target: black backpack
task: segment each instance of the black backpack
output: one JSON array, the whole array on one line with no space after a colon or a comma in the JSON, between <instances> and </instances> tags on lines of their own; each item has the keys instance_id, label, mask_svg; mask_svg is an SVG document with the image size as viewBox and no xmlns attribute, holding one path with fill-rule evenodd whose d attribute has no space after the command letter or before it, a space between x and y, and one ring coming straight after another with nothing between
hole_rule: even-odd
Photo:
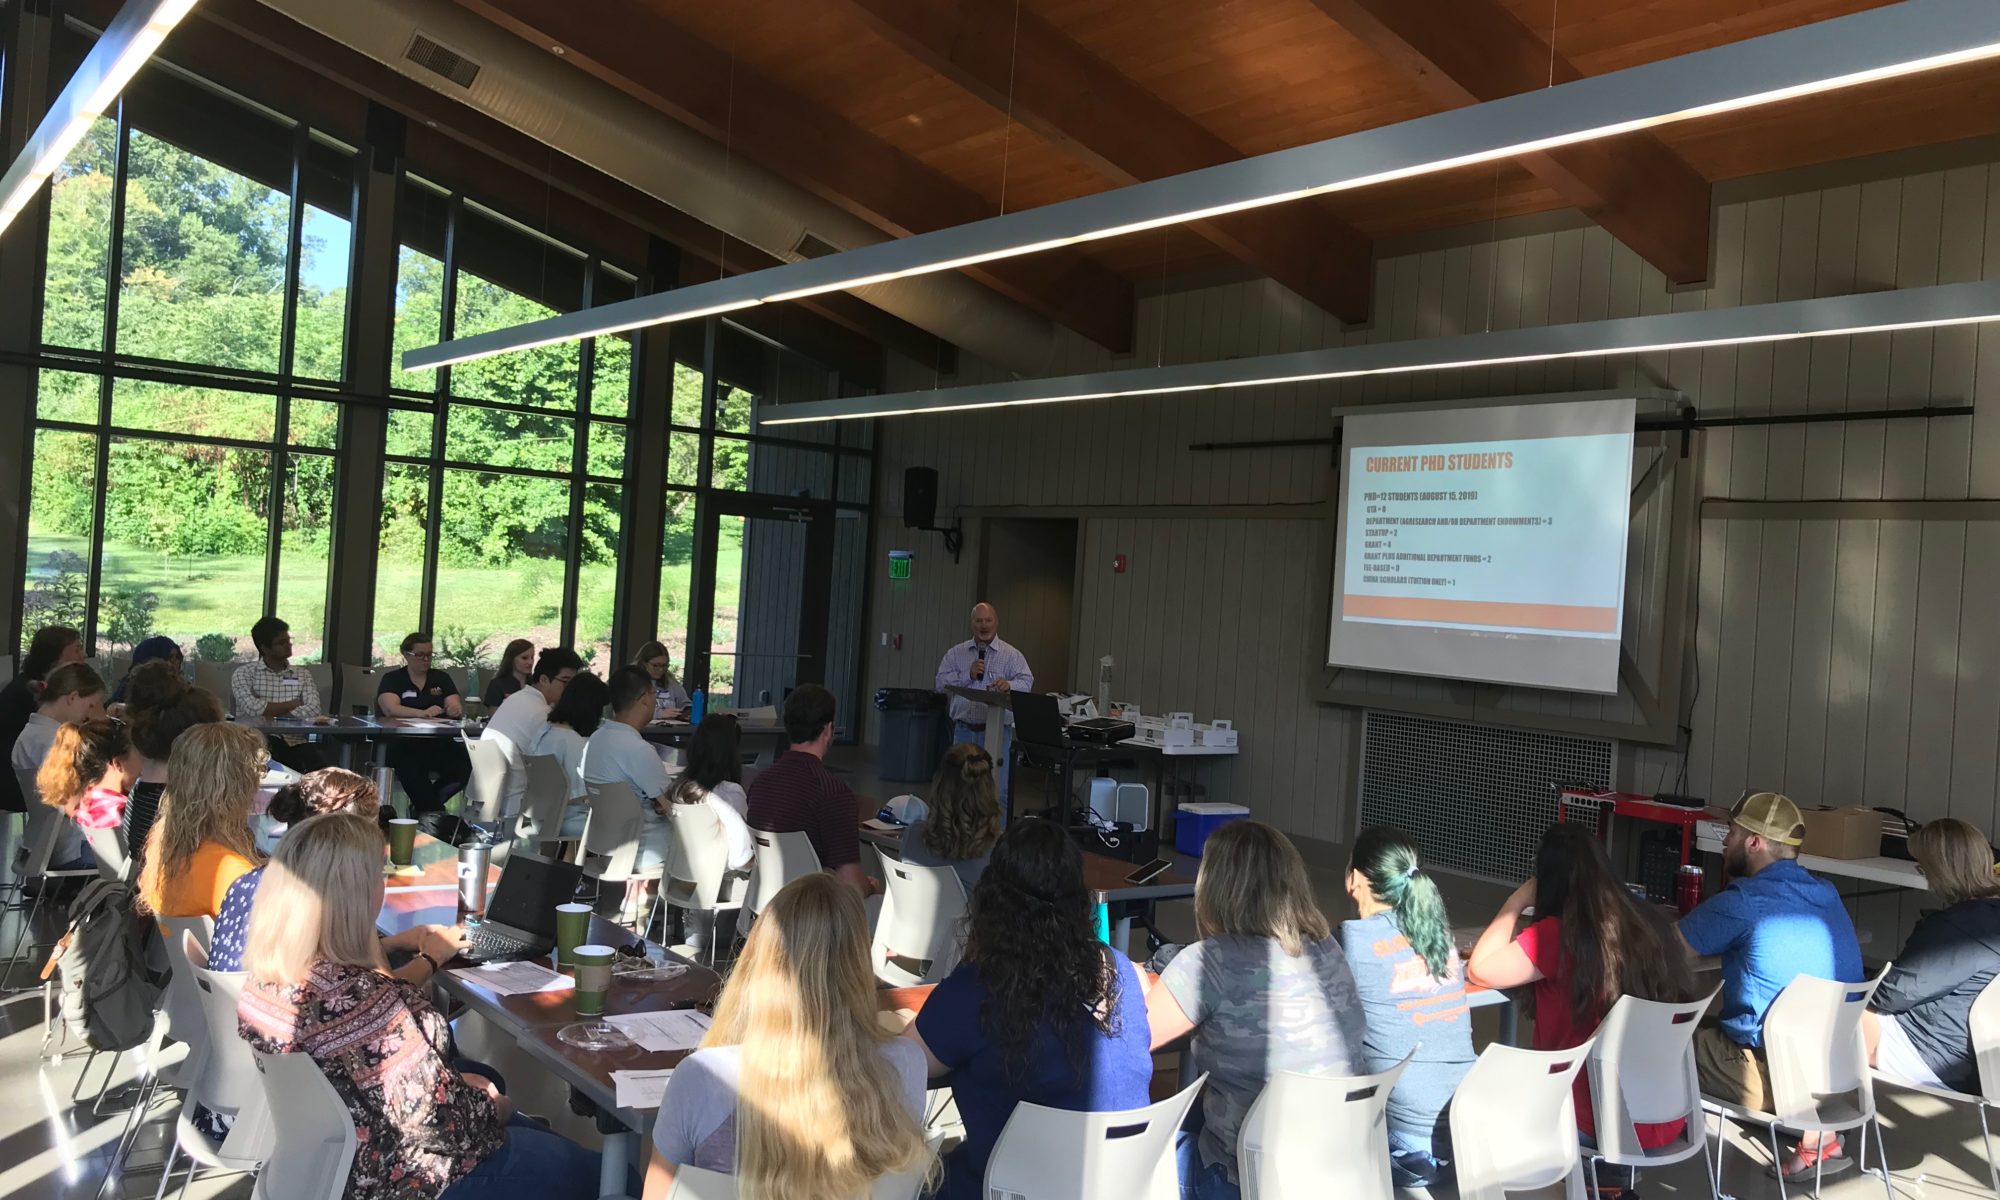
<instances>
[{"instance_id":1,"label":"black backpack","mask_svg":"<svg viewBox=\"0 0 2000 1200\"><path fill-rule=\"evenodd\" d=\"M126 1051L145 1043L150 1033L165 980L146 966L146 943L156 928L153 921L135 912L135 888L122 880L98 880L90 883L70 906L68 926L42 971L43 979L59 972L59 1009L65 1033L97 1051Z\"/></svg>"}]
</instances>

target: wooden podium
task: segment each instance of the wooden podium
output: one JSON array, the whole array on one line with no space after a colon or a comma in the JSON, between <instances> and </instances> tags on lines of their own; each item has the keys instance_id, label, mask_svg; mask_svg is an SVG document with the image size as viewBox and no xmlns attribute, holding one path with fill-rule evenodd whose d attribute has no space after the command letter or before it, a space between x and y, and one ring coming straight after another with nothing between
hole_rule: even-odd
<instances>
[{"instance_id":1,"label":"wooden podium","mask_svg":"<svg viewBox=\"0 0 2000 1200\"><path fill-rule=\"evenodd\" d=\"M991 691L982 688L949 686L943 689L946 694L986 705L987 712L983 745L996 764L1004 761L1006 746L1006 720L1011 707L1012 693Z\"/></svg>"}]
</instances>

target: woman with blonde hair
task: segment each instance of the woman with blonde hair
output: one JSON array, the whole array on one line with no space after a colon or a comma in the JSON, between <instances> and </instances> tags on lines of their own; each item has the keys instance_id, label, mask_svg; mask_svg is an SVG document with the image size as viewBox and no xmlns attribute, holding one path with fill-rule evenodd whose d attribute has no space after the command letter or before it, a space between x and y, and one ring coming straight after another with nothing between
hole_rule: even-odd
<instances>
[{"instance_id":1,"label":"woman with blonde hair","mask_svg":"<svg viewBox=\"0 0 2000 1200\"><path fill-rule=\"evenodd\" d=\"M1983 832L1964 820L1945 818L1924 824L1910 839L1910 850L1944 906L1921 917L1871 1001L1863 1022L1871 1063L1888 1075L1920 1084L1977 1093L1979 1078L1968 1025L1973 1002L2000 972L2000 875L1996 875L1994 850Z\"/></svg>"},{"instance_id":2,"label":"woman with blonde hair","mask_svg":"<svg viewBox=\"0 0 2000 1200\"><path fill-rule=\"evenodd\" d=\"M227 892L239 877L264 862L250 829L251 808L268 758L264 738L245 726L217 723L191 726L173 742L169 759L169 782L150 830L137 886L141 908L163 919L219 915Z\"/></svg>"},{"instance_id":3,"label":"woman with blonde hair","mask_svg":"<svg viewBox=\"0 0 2000 1200\"><path fill-rule=\"evenodd\" d=\"M818 872L788 883L759 916L725 987L703 1047L676 1067L658 1113L643 1200L665 1200L678 1170L687 1165L735 1174L741 1195L759 1200L864 1200L877 1177L920 1171L928 1154L921 1125L926 1069L921 1049L879 1026L865 915L857 892L833 876Z\"/></svg>"},{"instance_id":4,"label":"woman with blonde hair","mask_svg":"<svg viewBox=\"0 0 2000 1200\"><path fill-rule=\"evenodd\" d=\"M912 822L901 834L901 860L914 866L952 866L969 894L983 871L1001 831L998 785L992 757L981 745L969 742L952 745L940 764L929 793L927 815Z\"/></svg>"},{"instance_id":5,"label":"woman with blonde hair","mask_svg":"<svg viewBox=\"0 0 2000 1200\"><path fill-rule=\"evenodd\" d=\"M496 1200L502 1196L529 1195L539 1200L583 1200L597 1195L599 1156L517 1114L491 1081L455 1071L449 1060L450 1027L421 988L389 975L374 925L383 900L382 837L374 821L344 811L310 817L288 832L278 848L253 907L244 964L249 976L239 1004L239 1032L255 1049L268 1054L304 1052L314 1060L343 1101L359 1135L346 1195L399 1200Z\"/></svg>"},{"instance_id":6,"label":"woman with blonde hair","mask_svg":"<svg viewBox=\"0 0 2000 1200\"><path fill-rule=\"evenodd\" d=\"M1195 919L1200 940L1174 956L1147 999L1148 1023L1154 1048L1194 1032L1194 1053L1208 1073L1199 1122L1182 1133L1179 1149L1183 1195L1203 1200L1238 1197L1237 1138L1243 1119L1270 1077L1282 1070L1327 1077L1366 1074L1364 1011L1341 945L1315 901L1302 858L1286 835L1269 825L1246 819L1225 824L1206 840L1196 884Z\"/></svg>"},{"instance_id":7,"label":"woman with blonde hair","mask_svg":"<svg viewBox=\"0 0 2000 1200\"><path fill-rule=\"evenodd\" d=\"M118 828L130 791L140 772L140 759L123 721L104 718L61 726L36 778L37 787L45 804L60 810L86 831Z\"/></svg>"}]
</instances>

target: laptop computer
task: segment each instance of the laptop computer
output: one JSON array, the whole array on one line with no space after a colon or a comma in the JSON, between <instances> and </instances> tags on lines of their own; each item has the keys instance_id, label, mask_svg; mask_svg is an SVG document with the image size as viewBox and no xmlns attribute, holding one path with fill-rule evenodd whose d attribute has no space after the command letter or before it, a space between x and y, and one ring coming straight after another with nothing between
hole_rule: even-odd
<instances>
[{"instance_id":1,"label":"laptop computer","mask_svg":"<svg viewBox=\"0 0 2000 1200\"><path fill-rule=\"evenodd\" d=\"M1065 744L1064 724L1059 712L1059 704L1055 695L1044 693L1018 692L1011 694L1011 703L1015 721L1015 735L1020 742L1035 746L1060 747Z\"/></svg>"},{"instance_id":2,"label":"laptop computer","mask_svg":"<svg viewBox=\"0 0 2000 1200\"><path fill-rule=\"evenodd\" d=\"M573 901L582 876L582 866L518 851L510 854L488 904L484 920L469 931L469 946L456 957L458 962L470 964L515 961L545 956L555 946L556 906Z\"/></svg>"}]
</instances>

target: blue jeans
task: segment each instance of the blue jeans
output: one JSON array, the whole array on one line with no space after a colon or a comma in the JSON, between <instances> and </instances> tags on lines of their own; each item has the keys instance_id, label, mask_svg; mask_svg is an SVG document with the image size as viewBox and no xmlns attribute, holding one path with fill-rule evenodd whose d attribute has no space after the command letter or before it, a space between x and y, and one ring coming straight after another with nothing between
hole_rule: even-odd
<instances>
[{"instance_id":1,"label":"blue jeans","mask_svg":"<svg viewBox=\"0 0 2000 1200\"><path fill-rule=\"evenodd\" d=\"M1175 1154L1180 1182L1180 1200L1241 1200L1240 1186L1228 1179L1227 1164L1219 1162L1211 1165L1204 1165L1199 1147L1200 1134L1205 1124L1205 1115L1198 1099L1183 1126L1176 1134Z\"/></svg>"},{"instance_id":2,"label":"blue jeans","mask_svg":"<svg viewBox=\"0 0 2000 1200\"><path fill-rule=\"evenodd\" d=\"M504 1144L469 1173L439 1194L438 1200L512 1200L523 1195L540 1200L596 1200L600 1191L600 1155L546 1129L517 1113L509 1120Z\"/></svg>"},{"instance_id":3,"label":"blue jeans","mask_svg":"<svg viewBox=\"0 0 2000 1200\"><path fill-rule=\"evenodd\" d=\"M1004 823L1009 814L1011 807L1008 795L1011 762L1012 724L1004 726L1002 749L997 761L999 794ZM969 743L985 745L985 731L983 723L977 726L969 726L954 720L952 727L952 744Z\"/></svg>"}]
</instances>

